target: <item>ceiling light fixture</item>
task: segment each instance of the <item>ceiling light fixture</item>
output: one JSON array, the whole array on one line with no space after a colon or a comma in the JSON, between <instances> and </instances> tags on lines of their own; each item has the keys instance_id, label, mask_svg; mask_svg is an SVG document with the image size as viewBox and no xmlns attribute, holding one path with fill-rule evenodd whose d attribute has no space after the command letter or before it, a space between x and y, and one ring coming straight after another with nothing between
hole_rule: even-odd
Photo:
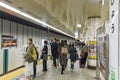
<instances>
[{"instance_id":1,"label":"ceiling light fixture","mask_svg":"<svg viewBox=\"0 0 120 80\"><path fill-rule=\"evenodd\" d=\"M69 35L69 34L62 31L44 22L36 18L34 18L34 17L23 12L12 7L2 2L0 2L0 6L10 10L25 17L35 21L36 22L37 22L43 25L47 26L52 29L61 33L70 37L75 38L74 36Z\"/></svg>"},{"instance_id":2,"label":"ceiling light fixture","mask_svg":"<svg viewBox=\"0 0 120 80\"><path fill-rule=\"evenodd\" d=\"M81 24L77 24L77 27L80 28L81 28Z\"/></svg>"}]
</instances>

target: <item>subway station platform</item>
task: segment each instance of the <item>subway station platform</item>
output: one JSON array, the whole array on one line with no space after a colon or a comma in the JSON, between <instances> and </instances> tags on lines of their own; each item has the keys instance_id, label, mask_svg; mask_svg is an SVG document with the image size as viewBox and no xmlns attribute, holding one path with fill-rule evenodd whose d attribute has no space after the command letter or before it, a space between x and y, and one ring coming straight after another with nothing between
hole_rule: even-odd
<instances>
[{"instance_id":1,"label":"subway station platform","mask_svg":"<svg viewBox=\"0 0 120 80\"><path fill-rule=\"evenodd\" d=\"M94 79L96 75L96 70L92 70L85 68L79 68L79 65L78 60L75 64L75 66L74 70L71 70L70 67L70 62L69 62L67 67L63 75L61 75L61 68L60 66L56 68L55 68L51 66L52 62L50 59L48 62L48 71L46 72L42 72L42 63L38 63L40 64L37 66L37 75L35 79L32 80L96 80ZM1 77L0 80L26 80L25 77L24 72L24 68L22 68L18 70L10 73ZM102 79L102 75L101 78L101 80L103 80L105 79Z\"/></svg>"}]
</instances>

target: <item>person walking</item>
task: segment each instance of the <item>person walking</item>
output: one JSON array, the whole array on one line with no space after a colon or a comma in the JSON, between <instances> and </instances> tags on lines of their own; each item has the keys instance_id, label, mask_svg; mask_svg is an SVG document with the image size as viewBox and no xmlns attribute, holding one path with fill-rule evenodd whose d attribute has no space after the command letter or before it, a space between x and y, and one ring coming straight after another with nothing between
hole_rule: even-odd
<instances>
[{"instance_id":1,"label":"person walking","mask_svg":"<svg viewBox=\"0 0 120 80\"><path fill-rule=\"evenodd\" d=\"M82 59L82 65L83 63L82 67L84 68L86 64L86 62L88 55L88 48L87 44L83 43L83 47L82 50L84 54L84 57Z\"/></svg>"},{"instance_id":2,"label":"person walking","mask_svg":"<svg viewBox=\"0 0 120 80\"><path fill-rule=\"evenodd\" d=\"M57 39L57 46L58 44L57 55L56 56L57 60L56 65L59 66L59 60L60 50L59 52L60 45L60 41L61 40Z\"/></svg>"},{"instance_id":3,"label":"person walking","mask_svg":"<svg viewBox=\"0 0 120 80\"><path fill-rule=\"evenodd\" d=\"M28 40L28 45L26 49L26 54L24 54L25 64L25 74L27 79L30 80L33 78L33 66L34 60L35 62L37 58L36 51L33 45L32 40L30 37Z\"/></svg>"},{"instance_id":4,"label":"person walking","mask_svg":"<svg viewBox=\"0 0 120 80\"><path fill-rule=\"evenodd\" d=\"M61 70L61 74L64 74L64 69L65 71L66 66L67 62L66 64L67 60L66 62L67 58L68 50L67 46L65 46L64 40L62 40L60 46L60 58Z\"/></svg>"},{"instance_id":5,"label":"person walking","mask_svg":"<svg viewBox=\"0 0 120 80\"><path fill-rule=\"evenodd\" d=\"M47 43L48 45L47 41L44 41L44 46L42 50L42 54L43 64L43 71L47 72L45 71L47 71L47 66L48 54L48 50Z\"/></svg>"},{"instance_id":6,"label":"person walking","mask_svg":"<svg viewBox=\"0 0 120 80\"><path fill-rule=\"evenodd\" d=\"M71 46L69 51L71 63L71 69L74 69L74 64L76 61L77 50L76 49L74 46L74 44L71 45L73 46Z\"/></svg>"},{"instance_id":7,"label":"person walking","mask_svg":"<svg viewBox=\"0 0 120 80\"><path fill-rule=\"evenodd\" d=\"M57 67L56 61L57 57L58 47L57 40L58 39L54 38L53 43L51 45L52 54L53 58L53 66L56 67Z\"/></svg>"},{"instance_id":8,"label":"person walking","mask_svg":"<svg viewBox=\"0 0 120 80\"><path fill-rule=\"evenodd\" d=\"M67 40L64 40L64 45L69 51L69 47L67 43ZM66 66L67 68L68 60L68 52L67 54L66 62Z\"/></svg>"}]
</instances>

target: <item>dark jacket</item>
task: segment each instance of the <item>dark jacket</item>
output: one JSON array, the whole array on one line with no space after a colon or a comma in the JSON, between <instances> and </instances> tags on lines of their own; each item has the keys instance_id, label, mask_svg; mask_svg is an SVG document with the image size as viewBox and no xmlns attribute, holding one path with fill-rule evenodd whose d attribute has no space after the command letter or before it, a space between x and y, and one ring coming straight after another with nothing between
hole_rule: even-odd
<instances>
[{"instance_id":1,"label":"dark jacket","mask_svg":"<svg viewBox=\"0 0 120 80\"><path fill-rule=\"evenodd\" d=\"M53 42L52 44L51 42L51 51L54 56L55 53L56 55L58 50L58 46L57 42Z\"/></svg>"},{"instance_id":2,"label":"dark jacket","mask_svg":"<svg viewBox=\"0 0 120 80\"><path fill-rule=\"evenodd\" d=\"M76 48L72 47L71 46L69 52L71 61L74 62L76 61L77 52Z\"/></svg>"},{"instance_id":3,"label":"dark jacket","mask_svg":"<svg viewBox=\"0 0 120 80\"><path fill-rule=\"evenodd\" d=\"M42 54L43 60L47 60L48 58L48 47L46 46L44 46L42 50Z\"/></svg>"}]
</instances>

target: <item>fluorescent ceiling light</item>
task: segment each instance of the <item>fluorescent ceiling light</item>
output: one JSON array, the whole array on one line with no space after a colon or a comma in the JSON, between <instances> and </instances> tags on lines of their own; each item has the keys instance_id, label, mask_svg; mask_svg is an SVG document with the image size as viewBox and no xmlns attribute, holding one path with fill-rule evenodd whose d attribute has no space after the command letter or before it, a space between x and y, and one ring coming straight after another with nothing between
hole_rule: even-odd
<instances>
[{"instance_id":1,"label":"fluorescent ceiling light","mask_svg":"<svg viewBox=\"0 0 120 80\"><path fill-rule=\"evenodd\" d=\"M81 26L81 24L77 24L77 27L80 28Z\"/></svg>"},{"instance_id":2,"label":"fluorescent ceiling light","mask_svg":"<svg viewBox=\"0 0 120 80\"><path fill-rule=\"evenodd\" d=\"M69 34L62 31L44 22L36 18L35 18L32 16L23 12L12 7L2 2L0 2L0 6L10 10L23 16L30 19L35 21L36 22L49 27L50 28L57 31L70 37L74 38L74 36L69 35Z\"/></svg>"},{"instance_id":3,"label":"fluorescent ceiling light","mask_svg":"<svg viewBox=\"0 0 120 80\"><path fill-rule=\"evenodd\" d=\"M8 9L13 11L17 13L18 13L22 12L18 10L2 2L0 2L0 6L1 6Z\"/></svg>"}]
</instances>

